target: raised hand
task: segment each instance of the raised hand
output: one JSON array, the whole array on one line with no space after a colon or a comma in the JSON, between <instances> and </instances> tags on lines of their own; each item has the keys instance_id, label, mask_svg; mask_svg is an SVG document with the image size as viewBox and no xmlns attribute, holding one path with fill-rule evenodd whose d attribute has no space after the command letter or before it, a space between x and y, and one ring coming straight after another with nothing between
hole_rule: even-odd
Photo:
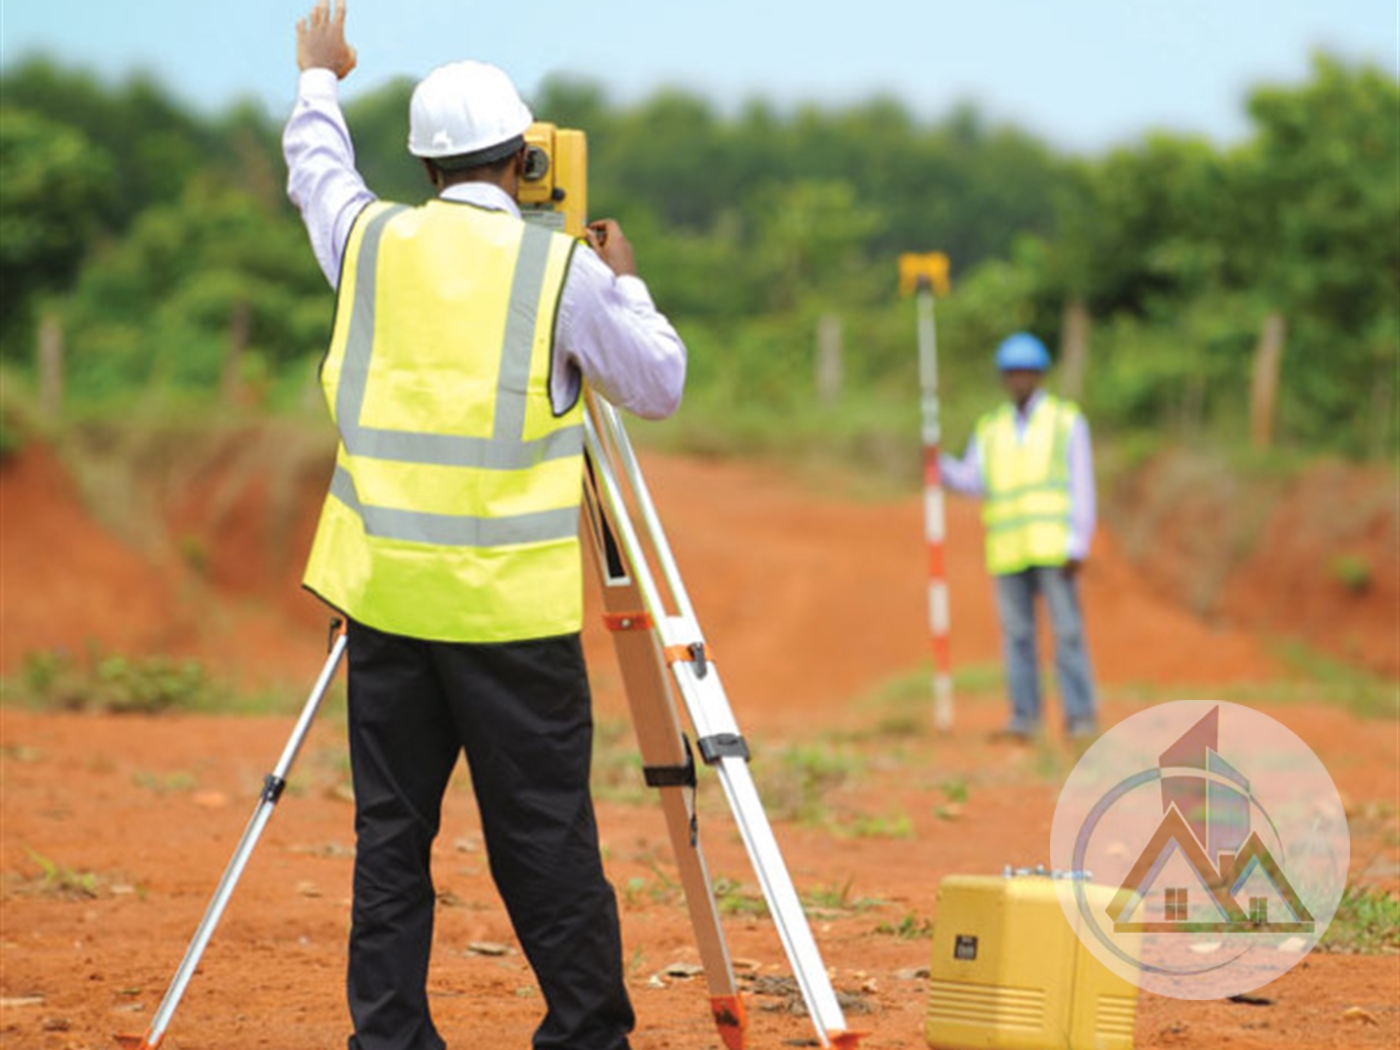
<instances>
[{"instance_id":1,"label":"raised hand","mask_svg":"<svg viewBox=\"0 0 1400 1050\"><path fill-rule=\"evenodd\" d=\"M307 18L297 22L297 62L300 70L323 68L332 70L338 78L344 79L357 65L357 52L345 41L346 0L339 0L333 13L328 0L319 0Z\"/></svg>"}]
</instances>

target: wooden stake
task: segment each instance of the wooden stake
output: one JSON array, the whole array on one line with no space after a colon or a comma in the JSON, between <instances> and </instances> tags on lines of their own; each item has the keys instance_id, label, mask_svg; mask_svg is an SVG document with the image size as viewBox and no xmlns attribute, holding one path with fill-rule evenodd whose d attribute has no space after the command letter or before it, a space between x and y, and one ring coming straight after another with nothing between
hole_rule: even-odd
<instances>
[{"instance_id":1,"label":"wooden stake","mask_svg":"<svg viewBox=\"0 0 1400 1050\"><path fill-rule=\"evenodd\" d=\"M817 342L816 384L819 403L830 406L839 402L844 380L842 327L839 316L829 313L822 315L818 323Z\"/></svg>"},{"instance_id":2,"label":"wooden stake","mask_svg":"<svg viewBox=\"0 0 1400 1050\"><path fill-rule=\"evenodd\" d=\"M251 310L248 301L240 298L233 304L229 320L226 354L221 379L221 393L224 404L235 405L243 401L242 360L251 340Z\"/></svg>"},{"instance_id":3,"label":"wooden stake","mask_svg":"<svg viewBox=\"0 0 1400 1050\"><path fill-rule=\"evenodd\" d=\"M1083 300L1077 297L1067 301L1064 309L1058 384L1061 397L1078 402L1082 400L1089 347L1091 317Z\"/></svg>"},{"instance_id":4,"label":"wooden stake","mask_svg":"<svg viewBox=\"0 0 1400 1050\"><path fill-rule=\"evenodd\" d=\"M64 346L62 321L55 311L46 311L42 316L38 337L39 390L41 410L46 417L55 418L61 413L64 389Z\"/></svg>"},{"instance_id":5,"label":"wooden stake","mask_svg":"<svg viewBox=\"0 0 1400 1050\"><path fill-rule=\"evenodd\" d=\"M1258 449L1266 449L1272 446L1281 361L1286 332L1286 323L1282 314L1275 310L1265 318L1255 353L1251 399L1251 444Z\"/></svg>"}]
</instances>

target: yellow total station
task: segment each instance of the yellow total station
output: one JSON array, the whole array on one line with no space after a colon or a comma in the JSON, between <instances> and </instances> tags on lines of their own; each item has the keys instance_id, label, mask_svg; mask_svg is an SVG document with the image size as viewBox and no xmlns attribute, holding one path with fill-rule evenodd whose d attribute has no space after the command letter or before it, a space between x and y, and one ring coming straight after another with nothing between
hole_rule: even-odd
<instances>
[{"instance_id":1,"label":"yellow total station","mask_svg":"<svg viewBox=\"0 0 1400 1050\"><path fill-rule=\"evenodd\" d=\"M524 219L579 237L583 237L587 218L587 150L585 133L580 130L558 128L554 124L536 122L526 131L527 157L519 192L519 201Z\"/></svg>"}]
</instances>

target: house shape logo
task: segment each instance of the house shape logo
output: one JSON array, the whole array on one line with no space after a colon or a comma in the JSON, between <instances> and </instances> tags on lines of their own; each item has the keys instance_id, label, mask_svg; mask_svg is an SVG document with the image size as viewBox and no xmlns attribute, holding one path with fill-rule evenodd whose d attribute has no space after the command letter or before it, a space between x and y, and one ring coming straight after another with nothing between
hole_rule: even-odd
<instances>
[{"instance_id":1,"label":"house shape logo","mask_svg":"<svg viewBox=\"0 0 1400 1050\"><path fill-rule=\"evenodd\" d=\"M1163 818L1106 910L1117 933L1312 933L1315 919L1256 830L1251 829L1252 798L1248 780L1219 754L1219 707L1214 708L1159 756Z\"/></svg>"}]
</instances>

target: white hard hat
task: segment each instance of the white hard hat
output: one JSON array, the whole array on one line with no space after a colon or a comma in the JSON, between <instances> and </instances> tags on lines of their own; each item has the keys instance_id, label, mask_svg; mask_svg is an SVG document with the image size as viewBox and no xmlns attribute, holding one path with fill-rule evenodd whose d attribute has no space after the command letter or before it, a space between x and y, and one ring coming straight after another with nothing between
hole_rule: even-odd
<instances>
[{"instance_id":1,"label":"white hard hat","mask_svg":"<svg viewBox=\"0 0 1400 1050\"><path fill-rule=\"evenodd\" d=\"M476 163L486 163L507 156L522 144L519 140L534 119L505 72L489 63L467 60L435 68L415 89L410 104L409 153L422 158L462 157Z\"/></svg>"}]
</instances>

